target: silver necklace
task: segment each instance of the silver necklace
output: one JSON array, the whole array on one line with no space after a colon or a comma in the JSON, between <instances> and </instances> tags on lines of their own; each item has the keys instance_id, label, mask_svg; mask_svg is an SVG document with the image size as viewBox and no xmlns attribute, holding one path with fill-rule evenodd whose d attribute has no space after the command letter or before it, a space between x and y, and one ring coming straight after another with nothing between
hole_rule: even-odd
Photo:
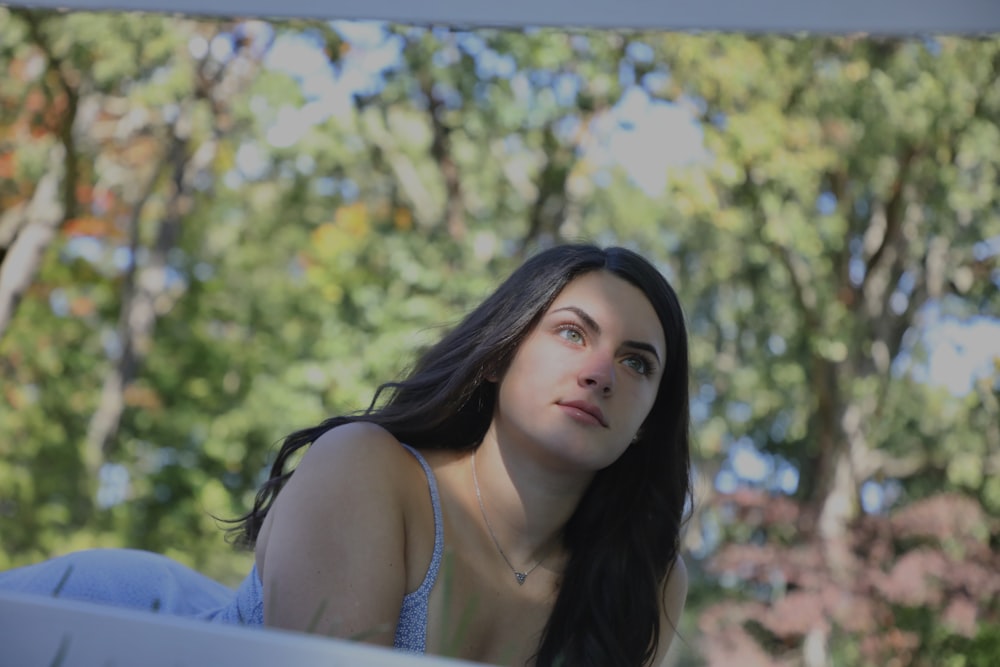
<instances>
[{"instance_id":1,"label":"silver necklace","mask_svg":"<svg viewBox=\"0 0 1000 667\"><path fill-rule=\"evenodd\" d=\"M474 451L471 460L473 480L477 499L481 513L488 531L497 550L515 577L519 585L523 585L528 575L536 569L545 559L544 557L538 561L527 570L522 572L517 570L504 552L496 536L486 513L482 499L476 471L476 451Z\"/></svg>"}]
</instances>

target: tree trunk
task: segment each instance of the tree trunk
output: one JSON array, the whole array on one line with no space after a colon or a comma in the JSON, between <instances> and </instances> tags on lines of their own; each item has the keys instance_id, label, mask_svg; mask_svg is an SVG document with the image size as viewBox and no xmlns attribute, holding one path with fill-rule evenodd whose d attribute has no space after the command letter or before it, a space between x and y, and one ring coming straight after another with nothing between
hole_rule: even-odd
<instances>
[{"instance_id":1,"label":"tree trunk","mask_svg":"<svg viewBox=\"0 0 1000 667\"><path fill-rule=\"evenodd\" d=\"M0 264L0 339L4 335L12 320L17 305L37 274L45 252L53 240L64 219L65 208L62 203L60 192L61 184L64 178L64 161L66 152L62 144L58 144L50 150L48 170L39 182L29 204L23 209L23 221L8 224L18 229Z\"/></svg>"},{"instance_id":2,"label":"tree trunk","mask_svg":"<svg viewBox=\"0 0 1000 667\"><path fill-rule=\"evenodd\" d=\"M134 205L131 217L131 265L125 277L118 328L120 354L105 378L100 401L88 427L86 442L86 461L92 475L98 474L110 451L124 412L126 390L136 377L143 361L152 347L157 318L172 308L178 296L171 293L168 281L168 256L180 238L182 221L190 208L194 176L211 163L215 156L216 141L210 140L189 158L190 131L186 115L182 113L170 136L166 157L153 174L144 193ZM147 263L141 267L135 265L139 247L139 223L144 205L165 167L171 169L171 186L164 218L159 225L155 242L149 250Z\"/></svg>"}]
</instances>

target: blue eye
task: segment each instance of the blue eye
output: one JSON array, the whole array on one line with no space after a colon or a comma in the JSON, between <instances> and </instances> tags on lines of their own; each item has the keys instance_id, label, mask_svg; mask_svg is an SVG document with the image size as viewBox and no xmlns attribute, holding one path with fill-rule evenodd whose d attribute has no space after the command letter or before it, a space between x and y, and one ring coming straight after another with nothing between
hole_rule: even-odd
<instances>
[{"instance_id":1,"label":"blue eye","mask_svg":"<svg viewBox=\"0 0 1000 667\"><path fill-rule=\"evenodd\" d=\"M574 327L567 326L560 329L559 331L559 335L570 342L575 343L582 343L584 339L583 333Z\"/></svg>"},{"instance_id":2,"label":"blue eye","mask_svg":"<svg viewBox=\"0 0 1000 667\"><path fill-rule=\"evenodd\" d=\"M653 367L651 363L641 356L632 356L624 360L624 364L631 368L641 375L650 375L653 371Z\"/></svg>"}]
</instances>

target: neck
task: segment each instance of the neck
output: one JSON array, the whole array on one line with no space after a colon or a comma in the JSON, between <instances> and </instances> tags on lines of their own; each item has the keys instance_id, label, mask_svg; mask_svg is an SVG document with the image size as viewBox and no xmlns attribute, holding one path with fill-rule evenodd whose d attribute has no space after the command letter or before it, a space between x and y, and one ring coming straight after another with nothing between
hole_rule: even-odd
<instances>
[{"instance_id":1,"label":"neck","mask_svg":"<svg viewBox=\"0 0 1000 667\"><path fill-rule=\"evenodd\" d=\"M563 528L574 512L590 478L553 472L520 454L515 455L501 447L491 429L474 456L475 479L472 474L473 456L469 461L470 490L474 490L478 481L479 498L472 502L482 501L482 507L475 508L483 513L487 529L514 569L523 572L542 560L550 560L558 550L559 537Z\"/></svg>"}]
</instances>

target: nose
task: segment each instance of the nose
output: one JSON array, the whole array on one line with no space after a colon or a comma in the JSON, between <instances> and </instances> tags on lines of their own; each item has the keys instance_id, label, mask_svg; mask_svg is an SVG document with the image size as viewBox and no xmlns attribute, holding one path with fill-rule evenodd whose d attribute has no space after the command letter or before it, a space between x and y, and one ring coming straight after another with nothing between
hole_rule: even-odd
<instances>
[{"instance_id":1,"label":"nose","mask_svg":"<svg viewBox=\"0 0 1000 667\"><path fill-rule=\"evenodd\" d=\"M579 378L580 385L588 389L595 390L602 395L607 396L613 392L615 381L614 365L610 360L602 358L593 358L589 364L582 369Z\"/></svg>"}]
</instances>

